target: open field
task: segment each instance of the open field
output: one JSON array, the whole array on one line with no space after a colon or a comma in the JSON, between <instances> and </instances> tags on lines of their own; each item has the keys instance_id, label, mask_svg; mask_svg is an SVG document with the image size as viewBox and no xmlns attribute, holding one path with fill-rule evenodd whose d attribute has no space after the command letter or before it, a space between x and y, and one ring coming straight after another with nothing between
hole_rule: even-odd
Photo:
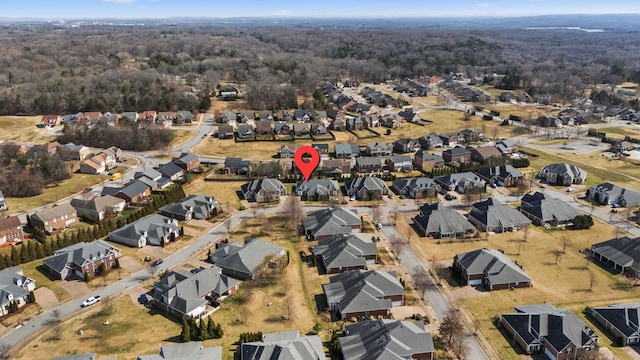
<instances>
[{"instance_id":1,"label":"open field","mask_svg":"<svg viewBox=\"0 0 640 360\"><path fill-rule=\"evenodd\" d=\"M46 135L47 128L37 128L36 124L40 123L42 116L0 116L0 140L3 140L7 142L26 143L38 144L47 142L53 140L56 136Z\"/></svg>"},{"instance_id":2,"label":"open field","mask_svg":"<svg viewBox=\"0 0 640 360\"><path fill-rule=\"evenodd\" d=\"M52 204L67 197L80 192L87 187L91 187L101 182L109 179L109 176L105 174L101 175L93 175L89 174L73 173L71 178L62 182L59 186L49 186L45 188L42 194L36 196L24 198L5 198L9 208L8 215L24 212L33 209Z\"/></svg>"},{"instance_id":3,"label":"open field","mask_svg":"<svg viewBox=\"0 0 640 360\"><path fill-rule=\"evenodd\" d=\"M500 117L504 119L508 119L510 115L520 116L522 120L526 120L530 118L536 120L538 116L545 115L556 115L559 109L548 106L526 105L520 105L506 104L502 103L499 105L490 105L482 106L487 113L491 110L500 111Z\"/></svg>"},{"instance_id":4,"label":"open field","mask_svg":"<svg viewBox=\"0 0 640 360\"><path fill-rule=\"evenodd\" d=\"M484 247L504 250L505 255L518 262L533 280L533 287L511 291L474 291L472 296L462 296L458 300L474 322L478 324L481 331L498 353L501 359L519 359L512 347L491 321L501 313L512 312L515 305L533 304L546 302L558 307L567 307L579 314L586 306L600 306L616 303L636 301L640 293L640 287L635 287L633 282L621 276L613 274L593 263L588 263L580 250L588 248L593 244L614 238L613 227L596 220L595 226L588 230L573 231L562 229L546 230L540 227L531 227L527 242L519 243L523 238L523 232L489 235L487 240L471 241L453 241L424 238L411 241L411 246L425 259L445 260L451 263L455 254L470 251ZM557 264L552 251L562 250L562 237L568 238L570 242L565 253L560 255ZM612 348L620 359L627 359L620 348ZM600 344L610 347L611 342L607 337L603 337ZM452 291L456 293L460 285L449 282ZM591 273L595 282L590 286ZM522 246L518 255L518 245Z\"/></svg>"},{"instance_id":5,"label":"open field","mask_svg":"<svg viewBox=\"0 0 640 360\"><path fill-rule=\"evenodd\" d=\"M537 155L537 157L529 157L531 164L530 166L538 171L550 163L559 163L564 162L581 167L588 172L587 179L584 186L590 187L605 181L613 182L622 186L628 186L640 190L640 166L635 165L627 161L610 159L602 156L600 152L596 152L580 154L575 154L561 151L534 149L522 145L521 150Z\"/></svg>"},{"instance_id":6,"label":"open field","mask_svg":"<svg viewBox=\"0 0 640 360\"><path fill-rule=\"evenodd\" d=\"M619 127L601 128L597 130L600 132L605 132L607 135L607 137L618 138L623 139L627 135L632 137L636 137L640 136L640 130L634 127L626 126L628 127Z\"/></svg>"},{"instance_id":7,"label":"open field","mask_svg":"<svg viewBox=\"0 0 640 360\"><path fill-rule=\"evenodd\" d=\"M189 140L199 132L196 130L172 130L173 138L169 144L169 148L173 148L182 144L188 141Z\"/></svg>"},{"instance_id":8,"label":"open field","mask_svg":"<svg viewBox=\"0 0 640 360\"><path fill-rule=\"evenodd\" d=\"M241 206L240 198L236 192L240 190L240 186L247 182L248 178L244 180L240 178L234 179L233 175L229 181L221 177L220 180L210 181L206 181L203 179L198 179L186 186L184 190L188 194L202 194L212 196L216 198L220 204L227 207L231 207L237 209Z\"/></svg>"},{"instance_id":9,"label":"open field","mask_svg":"<svg viewBox=\"0 0 640 360\"><path fill-rule=\"evenodd\" d=\"M468 128L482 130L487 138L494 138L494 129L497 129L497 138L511 137L511 132L514 126L502 126L498 121L486 121L477 116L472 116L469 121L464 121L464 112L456 110L428 110L420 112L420 118L433 121L433 123L424 127L424 130L419 132L420 133L413 136L417 137L431 133L439 134L445 132L459 131Z\"/></svg>"}]
</instances>

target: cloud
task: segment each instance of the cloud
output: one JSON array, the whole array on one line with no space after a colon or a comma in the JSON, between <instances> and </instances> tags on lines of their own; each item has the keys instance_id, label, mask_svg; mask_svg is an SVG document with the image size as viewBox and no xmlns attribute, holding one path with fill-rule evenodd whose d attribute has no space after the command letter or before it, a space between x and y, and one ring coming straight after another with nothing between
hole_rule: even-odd
<instances>
[{"instance_id":1,"label":"cloud","mask_svg":"<svg viewBox=\"0 0 640 360\"><path fill-rule=\"evenodd\" d=\"M486 2L484 3L478 3L477 6L481 8L488 8L490 5L490 3Z\"/></svg>"},{"instance_id":2,"label":"cloud","mask_svg":"<svg viewBox=\"0 0 640 360\"><path fill-rule=\"evenodd\" d=\"M136 0L102 0L103 2L116 3L131 3L135 1Z\"/></svg>"}]
</instances>

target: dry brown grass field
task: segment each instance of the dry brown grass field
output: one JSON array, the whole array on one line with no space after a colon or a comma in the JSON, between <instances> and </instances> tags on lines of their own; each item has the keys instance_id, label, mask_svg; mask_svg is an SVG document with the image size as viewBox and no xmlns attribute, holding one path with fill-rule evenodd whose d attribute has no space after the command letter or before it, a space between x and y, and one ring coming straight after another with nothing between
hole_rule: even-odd
<instances>
[{"instance_id":1,"label":"dry brown grass field","mask_svg":"<svg viewBox=\"0 0 640 360\"><path fill-rule=\"evenodd\" d=\"M514 126L502 126L498 121L486 121L477 116L472 116L469 121L465 121L463 112L456 110L426 110L419 113L421 118L434 122L424 127L424 132L421 132L419 136L431 133L439 134L445 132L450 132L463 130L467 128L483 130L486 137L492 139L494 138L494 129L497 129L496 137L499 138L511 137L511 132Z\"/></svg>"},{"instance_id":2,"label":"dry brown grass field","mask_svg":"<svg viewBox=\"0 0 640 360\"><path fill-rule=\"evenodd\" d=\"M437 240L426 238L414 238L411 242L411 246L423 259L436 260L451 263L455 254L474 250L485 247L504 250L505 255L518 262L533 280L533 287L511 291L498 291L488 292L479 290L463 291L464 295L455 296L463 289L448 276L446 283L453 296L465 310L502 359L517 359L521 358L496 327L492 320L501 313L512 312L515 305L550 303L557 307L567 307L580 315L585 306L602 306L610 304L636 301L640 294L640 287L636 287L634 282L620 275L615 275L593 263L588 263L585 257L580 251L596 243L614 238L615 234L613 226L597 221L591 229L576 231L561 229L546 230L540 227L532 227L526 242L522 242L523 232L492 234L477 241ZM570 240L565 252L559 255L557 263L554 251L562 251L562 237ZM616 355L623 359L628 359L621 348L612 348ZM603 334L601 344L611 348L611 341Z\"/></svg>"},{"instance_id":3,"label":"dry brown grass field","mask_svg":"<svg viewBox=\"0 0 640 360\"><path fill-rule=\"evenodd\" d=\"M36 144L44 143L53 140L56 136L47 135L47 128L37 128L36 126L41 120L42 116L0 116L0 139L9 142ZM58 127L53 129L59 129Z\"/></svg>"},{"instance_id":4,"label":"dry brown grass field","mask_svg":"<svg viewBox=\"0 0 640 360\"><path fill-rule=\"evenodd\" d=\"M219 176L219 180L207 181L202 178L195 180L185 187L185 192L188 194L201 194L215 197L223 206L228 206L237 209L241 206L240 198L237 193L242 185L249 180L238 177L231 176L230 180Z\"/></svg>"}]
</instances>

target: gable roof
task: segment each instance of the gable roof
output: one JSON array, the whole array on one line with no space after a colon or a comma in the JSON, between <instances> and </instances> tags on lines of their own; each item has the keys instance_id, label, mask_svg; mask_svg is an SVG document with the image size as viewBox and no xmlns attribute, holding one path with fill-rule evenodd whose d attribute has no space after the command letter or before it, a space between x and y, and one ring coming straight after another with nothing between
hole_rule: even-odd
<instances>
[{"instance_id":1,"label":"gable roof","mask_svg":"<svg viewBox=\"0 0 640 360\"><path fill-rule=\"evenodd\" d=\"M262 341L250 342L241 344L241 360L317 360L326 359L322 343L318 335L314 335L300 336L299 331L291 331L276 333L264 334Z\"/></svg>"},{"instance_id":2,"label":"gable roof","mask_svg":"<svg viewBox=\"0 0 640 360\"><path fill-rule=\"evenodd\" d=\"M162 173L161 173L155 169L151 168L147 168L149 169L146 169L142 172L136 172L134 175L134 179L138 179L142 177L146 177L152 180L157 180L161 178L162 177Z\"/></svg>"},{"instance_id":3,"label":"gable roof","mask_svg":"<svg viewBox=\"0 0 640 360\"><path fill-rule=\"evenodd\" d=\"M120 250L116 247L109 244L101 240L97 240L92 242L84 242L75 244L55 251L53 256L42 260L43 264L52 269L58 273L61 273L68 264L73 264L80 268L86 261L92 262L98 259L104 258L112 252L119 252Z\"/></svg>"},{"instance_id":4,"label":"gable roof","mask_svg":"<svg viewBox=\"0 0 640 360\"><path fill-rule=\"evenodd\" d=\"M595 244L591 248L592 252L604 257L609 260L614 262L622 267L634 269L636 272L640 271L640 238L630 238L625 236L625 237L616 238Z\"/></svg>"},{"instance_id":5,"label":"gable roof","mask_svg":"<svg viewBox=\"0 0 640 360\"><path fill-rule=\"evenodd\" d=\"M505 179L510 176L514 178L518 178L523 176L523 174L512 166L510 165L501 165L492 167L482 168L475 171L476 174L488 181L490 181L495 178L501 179Z\"/></svg>"},{"instance_id":6,"label":"gable roof","mask_svg":"<svg viewBox=\"0 0 640 360\"><path fill-rule=\"evenodd\" d=\"M331 208L316 211L309 214L303 220L303 226L306 233L311 234L315 237L318 236L352 233L352 226L360 226L362 222L355 209L339 208L329 209Z\"/></svg>"},{"instance_id":7,"label":"gable roof","mask_svg":"<svg viewBox=\"0 0 640 360\"><path fill-rule=\"evenodd\" d=\"M411 191L432 189L437 187L437 186L432 179L425 177L416 177L412 178L403 178L392 182L392 187L397 191L402 194Z\"/></svg>"},{"instance_id":8,"label":"gable roof","mask_svg":"<svg viewBox=\"0 0 640 360\"><path fill-rule=\"evenodd\" d=\"M490 284L500 284L524 282L530 282L531 278L517 265L501 252L494 249L487 248L484 248L464 253L456 254L455 258L460 265L465 269L468 275L481 274L485 274Z\"/></svg>"},{"instance_id":9,"label":"gable roof","mask_svg":"<svg viewBox=\"0 0 640 360\"><path fill-rule=\"evenodd\" d=\"M568 175L571 179L578 178L584 180L587 175L586 171L576 166L565 163L557 163L553 164L549 164L542 169L538 175L540 177L545 177L549 174L555 174L561 176Z\"/></svg>"},{"instance_id":10,"label":"gable roof","mask_svg":"<svg viewBox=\"0 0 640 360\"><path fill-rule=\"evenodd\" d=\"M370 176L366 176L348 180L345 184L345 187L348 193L356 192L360 192L361 190L372 191L381 191L385 192L389 190L388 189L384 181L378 177Z\"/></svg>"},{"instance_id":11,"label":"gable roof","mask_svg":"<svg viewBox=\"0 0 640 360\"><path fill-rule=\"evenodd\" d=\"M295 192L298 194L304 194L308 197L317 196L328 196L332 193L336 193L339 189L338 181L327 179L311 179L304 181L299 181L296 185Z\"/></svg>"},{"instance_id":12,"label":"gable roof","mask_svg":"<svg viewBox=\"0 0 640 360\"><path fill-rule=\"evenodd\" d=\"M20 228L22 227L22 225L17 215L13 216L10 216L2 218L0 218L0 231L4 230Z\"/></svg>"},{"instance_id":13,"label":"gable roof","mask_svg":"<svg viewBox=\"0 0 640 360\"><path fill-rule=\"evenodd\" d=\"M110 195L103 195L87 200L77 198L71 199L70 204L76 209L83 209L96 211L101 212L114 207L121 205L125 201L123 199Z\"/></svg>"},{"instance_id":14,"label":"gable roof","mask_svg":"<svg viewBox=\"0 0 640 360\"><path fill-rule=\"evenodd\" d=\"M625 206L631 205L636 206L640 204L640 192L630 189L619 186L609 182L605 182L594 186L588 189L588 192L592 197L594 193L598 192L607 194L610 202L613 201L622 205Z\"/></svg>"},{"instance_id":15,"label":"gable roof","mask_svg":"<svg viewBox=\"0 0 640 360\"><path fill-rule=\"evenodd\" d=\"M444 162L444 161L441 155L429 153L427 151L419 150L414 154L415 159L416 158L420 158L424 161L429 161L433 160L437 163L441 163Z\"/></svg>"},{"instance_id":16,"label":"gable roof","mask_svg":"<svg viewBox=\"0 0 640 360\"><path fill-rule=\"evenodd\" d=\"M492 198L490 198L473 204L471 213L468 216L473 218L485 226L489 229L500 228L505 228L520 227L532 223L529 219L516 209L506 204L500 202Z\"/></svg>"},{"instance_id":17,"label":"gable roof","mask_svg":"<svg viewBox=\"0 0 640 360\"><path fill-rule=\"evenodd\" d=\"M366 266L366 261L365 256L377 256L377 251L376 244L369 238L362 235L350 234L341 234L319 241L317 246L313 247L312 250L314 256L320 256L324 265L327 270L335 268L362 267Z\"/></svg>"},{"instance_id":18,"label":"gable roof","mask_svg":"<svg viewBox=\"0 0 640 360\"><path fill-rule=\"evenodd\" d=\"M232 270L238 273L253 275L263 264L268 257L277 256L285 251L283 247L263 241L259 239L246 239L244 244L240 248L237 243L232 247L228 249L223 249L230 245L224 245L213 253L210 258L218 258L215 264L224 269Z\"/></svg>"},{"instance_id":19,"label":"gable roof","mask_svg":"<svg viewBox=\"0 0 640 360\"><path fill-rule=\"evenodd\" d=\"M466 232L471 231L475 228L463 215L439 202L432 204L425 204L420 207L420 214L415 217L414 220L423 230L424 228L426 234L436 233L437 234L446 234Z\"/></svg>"},{"instance_id":20,"label":"gable roof","mask_svg":"<svg viewBox=\"0 0 640 360\"><path fill-rule=\"evenodd\" d=\"M181 153L179 157L173 158L171 162L175 164L182 164L187 165L193 161L198 160L200 160L198 156L192 153Z\"/></svg>"},{"instance_id":21,"label":"gable roof","mask_svg":"<svg viewBox=\"0 0 640 360\"><path fill-rule=\"evenodd\" d=\"M335 148L336 156L346 155L359 154L359 148L357 144L335 144Z\"/></svg>"},{"instance_id":22,"label":"gable roof","mask_svg":"<svg viewBox=\"0 0 640 360\"><path fill-rule=\"evenodd\" d=\"M203 347L202 341L190 341L192 342L164 344L162 345L158 354L141 355L137 356L136 360L222 360L222 346L208 347Z\"/></svg>"},{"instance_id":23,"label":"gable roof","mask_svg":"<svg viewBox=\"0 0 640 360\"><path fill-rule=\"evenodd\" d=\"M183 169L178 166L174 163L170 162L165 164L160 165L157 169L162 175L168 178L171 178L184 171L183 170Z\"/></svg>"},{"instance_id":24,"label":"gable roof","mask_svg":"<svg viewBox=\"0 0 640 360\"><path fill-rule=\"evenodd\" d=\"M168 204L157 210L162 213L184 216L191 211L196 219L203 219L215 209L219 207L218 201L213 197L202 195L194 195L196 194L187 196L176 203Z\"/></svg>"},{"instance_id":25,"label":"gable roof","mask_svg":"<svg viewBox=\"0 0 640 360\"><path fill-rule=\"evenodd\" d=\"M116 192L116 194L122 194L130 198L133 198L139 195L145 193L151 187L144 182L139 180L135 180L128 183L123 187Z\"/></svg>"},{"instance_id":26,"label":"gable roof","mask_svg":"<svg viewBox=\"0 0 640 360\"><path fill-rule=\"evenodd\" d=\"M423 322L418 322L381 319L377 320L369 320L345 326L345 336L339 338L341 351L345 359L397 360L413 358L413 355L436 352L431 334L425 331Z\"/></svg>"},{"instance_id":27,"label":"gable roof","mask_svg":"<svg viewBox=\"0 0 640 360\"><path fill-rule=\"evenodd\" d=\"M613 305L607 307L593 308L591 311L598 314L616 329L626 336L638 335L640 329L640 304L636 303L631 304Z\"/></svg>"},{"instance_id":28,"label":"gable roof","mask_svg":"<svg viewBox=\"0 0 640 360\"><path fill-rule=\"evenodd\" d=\"M161 238L167 238L167 240L171 233L175 233L179 230L178 226L174 225L175 220L168 217L157 214L150 214L139 219L121 228L111 232L109 236L114 235L129 239L135 240L139 239L142 235L147 234L148 238L160 241Z\"/></svg>"},{"instance_id":29,"label":"gable roof","mask_svg":"<svg viewBox=\"0 0 640 360\"><path fill-rule=\"evenodd\" d=\"M283 184L279 180L270 178L263 178L265 179L252 180L249 182L242 185L241 188L243 194L250 193L248 192L256 193L260 191L272 192L276 192L280 193L284 188Z\"/></svg>"},{"instance_id":30,"label":"gable roof","mask_svg":"<svg viewBox=\"0 0 640 360\"><path fill-rule=\"evenodd\" d=\"M352 270L329 277L330 283L323 285L323 289L326 296L328 304L337 304L337 307L342 315L353 313L367 312L386 309L392 308L392 300L385 298L394 295L400 295L404 293L404 288L397 278L395 272L390 272L378 270L372 270L368 271L360 270Z\"/></svg>"},{"instance_id":31,"label":"gable roof","mask_svg":"<svg viewBox=\"0 0 640 360\"><path fill-rule=\"evenodd\" d=\"M68 203L63 203L65 204L56 205L50 208L38 211L31 215L32 218L36 218L43 222L51 221L58 218L62 217L65 215L73 214L77 214L76 210Z\"/></svg>"},{"instance_id":32,"label":"gable roof","mask_svg":"<svg viewBox=\"0 0 640 360\"><path fill-rule=\"evenodd\" d=\"M555 221L564 222L573 220L577 216L581 214L579 211L562 200L552 197L545 193L539 192L532 194L526 194L522 197L520 209L540 219L545 222L550 221Z\"/></svg>"}]
</instances>

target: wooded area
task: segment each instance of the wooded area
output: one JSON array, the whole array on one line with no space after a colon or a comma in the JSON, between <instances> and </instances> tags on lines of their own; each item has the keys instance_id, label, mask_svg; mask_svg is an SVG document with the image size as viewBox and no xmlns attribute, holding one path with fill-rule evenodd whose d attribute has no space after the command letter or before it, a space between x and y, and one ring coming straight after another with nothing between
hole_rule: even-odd
<instances>
[{"instance_id":1,"label":"wooded area","mask_svg":"<svg viewBox=\"0 0 640 360\"><path fill-rule=\"evenodd\" d=\"M41 24L37 26L16 25L0 29L0 47L3 53L0 63L0 114L58 114L94 111L198 110L208 95L214 95L220 81L245 85L248 104L252 109L274 109L296 107L296 91L310 96L320 81L346 79L364 82L379 82L400 77L415 77L460 72L470 76L488 74L506 74L502 87L523 89L533 96L540 94L556 95L564 100L583 95L597 84L619 84L625 80L640 82L640 38L633 32L609 31L592 33L564 30L442 30L405 27L380 29L326 28L310 26L244 27L240 24L227 25L97 26L66 27ZM598 101L607 101L608 96L598 93Z\"/></svg>"}]
</instances>

